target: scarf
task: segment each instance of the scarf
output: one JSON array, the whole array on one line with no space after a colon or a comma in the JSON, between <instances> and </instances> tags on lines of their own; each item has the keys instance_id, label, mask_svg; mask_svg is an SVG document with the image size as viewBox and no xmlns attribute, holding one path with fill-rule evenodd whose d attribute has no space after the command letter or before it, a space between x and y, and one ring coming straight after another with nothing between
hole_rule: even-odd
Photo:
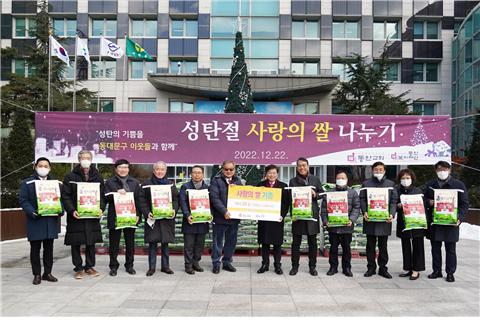
<instances>
[{"instance_id":1,"label":"scarf","mask_svg":"<svg viewBox=\"0 0 480 320\"><path fill-rule=\"evenodd\" d=\"M202 187L203 183L203 181L198 182L194 182L192 179L192 184L193 184L196 190L198 190Z\"/></svg>"},{"instance_id":2,"label":"scarf","mask_svg":"<svg viewBox=\"0 0 480 320\"><path fill-rule=\"evenodd\" d=\"M153 174L152 175L151 179L153 183L153 184L158 185L165 185L172 184L172 182L164 176L163 178L159 178Z\"/></svg>"},{"instance_id":3,"label":"scarf","mask_svg":"<svg viewBox=\"0 0 480 320\"><path fill-rule=\"evenodd\" d=\"M124 177L121 177L117 175L118 179L121 181L123 189L127 192L130 192L131 191L129 185L127 184L127 180L129 176L128 175Z\"/></svg>"}]
</instances>

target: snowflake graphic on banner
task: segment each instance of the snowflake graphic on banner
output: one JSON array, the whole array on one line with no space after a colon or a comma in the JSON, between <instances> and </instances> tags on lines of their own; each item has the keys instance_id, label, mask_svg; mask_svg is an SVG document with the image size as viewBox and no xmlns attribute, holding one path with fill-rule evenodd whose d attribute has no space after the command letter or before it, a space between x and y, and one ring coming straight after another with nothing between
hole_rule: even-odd
<instances>
[{"instance_id":1,"label":"snowflake graphic on banner","mask_svg":"<svg viewBox=\"0 0 480 320\"><path fill-rule=\"evenodd\" d=\"M427 135L424 128L422 123L422 119L420 119L419 122L416 127L412 137L409 141L413 144L411 145L419 145L428 143L430 140Z\"/></svg>"}]
</instances>

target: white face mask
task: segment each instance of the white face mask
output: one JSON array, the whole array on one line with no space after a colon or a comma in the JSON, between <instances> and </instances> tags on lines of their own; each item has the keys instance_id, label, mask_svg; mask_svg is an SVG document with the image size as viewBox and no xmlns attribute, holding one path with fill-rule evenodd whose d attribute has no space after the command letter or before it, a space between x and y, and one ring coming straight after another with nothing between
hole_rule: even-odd
<instances>
[{"instance_id":1,"label":"white face mask","mask_svg":"<svg viewBox=\"0 0 480 320\"><path fill-rule=\"evenodd\" d=\"M412 180L410 179L401 179L400 184L401 182L401 185L405 187L409 187L412 183Z\"/></svg>"},{"instance_id":2,"label":"white face mask","mask_svg":"<svg viewBox=\"0 0 480 320\"><path fill-rule=\"evenodd\" d=\"M437 173L437 177L441 180L446 180L448 178L449 174L449 172L447 171L438 171Z\"/></svg>"},{"instance_id":3,"label":"white face mask","mask_svg":"<svg viewBox=\"0 0 480 320\"><path fill-rule=\"evenodd\" d=\"M42 167L38 167L40 168L36 168L36 171L39 176L43 178L44 177L45 177L49 174L50 170L50 169Z\"/></svg>"},{"instance_id":4,"label":"white face mask","mask_svg":"<svg viewBox=\"0 0 480 320\"><path fill-rule=\"evenodd\" d=\"M337 179L336 181L336 185L340 187L343 187L347 185L347 180L345 179Z\"/></svg>"},{"instance_id":5,"label":"white face mask","mask_svg":"<svg viewBox=\"0 0 480 320\"><path fill-rule=\"evenodd\" d=\"M81 167L85 169L89 168L91 164L91 161L89 160L83 159L85 160L81 160L80 163Z\"/></svg>"},{"instance_id":6,"label":"white face mask","mask_svg":"<svg viewBox=\"0 0 480 320\"><path fill-rule=\"evenodd\" d=\"M384 176L384 174L382 173L375 173L374 176L378 181L381 181Z\"/></svg>"}]
</instances>

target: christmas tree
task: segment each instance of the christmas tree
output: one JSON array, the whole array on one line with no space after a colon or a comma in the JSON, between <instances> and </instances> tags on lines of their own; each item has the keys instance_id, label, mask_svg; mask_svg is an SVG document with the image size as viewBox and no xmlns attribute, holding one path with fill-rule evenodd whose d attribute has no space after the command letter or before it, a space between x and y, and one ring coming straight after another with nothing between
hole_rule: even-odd
<instances>
[{"instance_id":1,"label":"christmas tree","mask_svg":"<svg viewBox=\"0 0 480 320\"><path fill-rule=\"evenodd\" d=\"M422 123L422 119L420 119L418 124L416 128L410 141L411 141L412 145L416 145L425 144L429 142L431 142L430 141L425 131Z\"/></svg>"},{"instance_id":2,"label":"christmas tree","mask_svg":"<svg viewBox=\"0 0 480 320\"><path fill-rule=\"evenodd\" d=\"M236 35L233 61L227 95L225 109L225 113L254 113L251 88L249 79L247 66L245 62L245 57L242 36L242 32L237 32Z\"/></svg>"}]
</instances>

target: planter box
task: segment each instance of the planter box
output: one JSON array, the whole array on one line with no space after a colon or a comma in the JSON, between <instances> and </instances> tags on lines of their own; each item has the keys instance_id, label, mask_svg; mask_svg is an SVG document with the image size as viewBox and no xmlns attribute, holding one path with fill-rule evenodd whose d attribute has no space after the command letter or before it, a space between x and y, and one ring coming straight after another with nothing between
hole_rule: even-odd
<instances>
[{"instance_id":1,"label":"planter box","mask_svg":"<svg viewBox=\"0 0 480 320\"><path fill-rule=\"evenodd\" d=\"M1 234L1 241L8 240L23 238L27 237L26 222L26 216L21 208L15 208L11 209L0 209Z\"/></svg>"}]
</instances>

